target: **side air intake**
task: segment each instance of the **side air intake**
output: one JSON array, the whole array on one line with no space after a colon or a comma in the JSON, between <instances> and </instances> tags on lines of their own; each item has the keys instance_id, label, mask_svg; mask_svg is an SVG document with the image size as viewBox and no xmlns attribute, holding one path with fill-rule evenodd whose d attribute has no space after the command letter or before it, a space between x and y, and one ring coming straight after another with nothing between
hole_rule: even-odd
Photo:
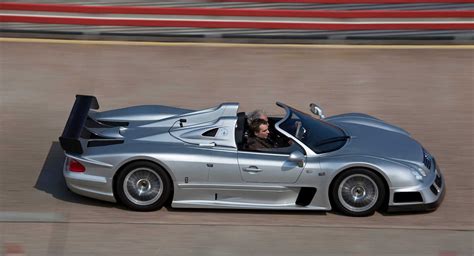
<instances>
[{"instance_id":1,"label":"side air intake","mask_svg":"<svg viewBox=\"0 0 474 256\"><path fill-rule=\"evenodd\" d=\"M296 200L296 205L305 206L309 205L313 199L315 194L316 194L317 189L313 187L302 187L300 191Z\"/></svg>"}]
</instances>

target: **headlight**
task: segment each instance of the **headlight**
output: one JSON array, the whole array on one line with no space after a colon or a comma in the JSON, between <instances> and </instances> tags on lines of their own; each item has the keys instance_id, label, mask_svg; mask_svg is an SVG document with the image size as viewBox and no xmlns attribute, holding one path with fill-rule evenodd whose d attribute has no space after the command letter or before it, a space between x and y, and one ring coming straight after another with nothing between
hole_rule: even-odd
<instances>
[{"instance_id":1,"label":"headlight","mask_svg":"<svg viewBox=\"0 0 474 256\"><path fill-rule=\"evenodd\" d=\"M409 167L410 167L412 175L418 180L421 181L423 180L423 176L424 178L427 174L426 171L422 168L418 166L414 166L410 165Z\"/></svg>"},{"instance_id":2,"label":"headlight","mask_svg":"<svg viewBox=\"0 0 474 256\"><path fill-rule=\"evenodd\" d=\"M417 167L417 171L424 177L427 175L425 170L423 168L419 167Z\"/></svg>"},{"instance_id":3,"label":"headlight","mask_svg":"<svg viewBox=\"0 0 474 256\"><path fill-rule=\"evenodd\" d=\"M421 181L423 180L423 176L418 172L413 170L411 172L417 180Z\"/></svg>"}]
</instances>

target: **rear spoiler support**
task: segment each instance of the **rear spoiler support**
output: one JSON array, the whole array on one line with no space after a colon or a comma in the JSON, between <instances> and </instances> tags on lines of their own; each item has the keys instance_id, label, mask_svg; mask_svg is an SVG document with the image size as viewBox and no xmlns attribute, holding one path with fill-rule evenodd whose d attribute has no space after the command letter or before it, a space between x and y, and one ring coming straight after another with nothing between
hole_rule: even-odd
<instances>
[{"instance_id":1,"label":"rear spoiler support","mask_svg":"<svg viewBox=\"0 0 474 256\"><path fill-rule=\"evenodd\" d=\"M68 153L72 153L81 154L84 152L81 142L79 139L86 122L88 115L90 109L99 109L99 105L96 97L87 95L76 95L76 99L62 134L59 138L60 143L62 148Z\"/></svg>"}]
</instances>

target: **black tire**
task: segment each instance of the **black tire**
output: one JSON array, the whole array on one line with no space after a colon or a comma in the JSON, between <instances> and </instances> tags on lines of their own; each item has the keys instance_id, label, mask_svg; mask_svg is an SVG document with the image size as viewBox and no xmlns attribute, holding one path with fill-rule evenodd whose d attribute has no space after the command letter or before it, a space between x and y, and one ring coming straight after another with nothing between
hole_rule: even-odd
<instances>
[{"instance_id":1,"label":"black tire","mask_svg":"<svg viewBox=\"0 0 474 256\"><path fill-rule=\"evenodd\" d=\"M165 170L156 164L145 161L137 161L125 166L117 176L116 191L119 201L132 210L141 211L152 211L160 209L167 201L171 193L172 183Z\"/></svg>"},{"instance_id":2,"label":"black tire","mask_svg":"<svg viewBox=\"0 0 474 256\"><path fill-rule=\"evenodd\" d=\"M385 199L386 191L383 180L376 174L372 171L366 169L358 168L345 171L336 177L331 187L331 196L334 207L340 212L346 215L360 217L373 215L372 214L381 207Z\"/></svg>"}]
</instances>

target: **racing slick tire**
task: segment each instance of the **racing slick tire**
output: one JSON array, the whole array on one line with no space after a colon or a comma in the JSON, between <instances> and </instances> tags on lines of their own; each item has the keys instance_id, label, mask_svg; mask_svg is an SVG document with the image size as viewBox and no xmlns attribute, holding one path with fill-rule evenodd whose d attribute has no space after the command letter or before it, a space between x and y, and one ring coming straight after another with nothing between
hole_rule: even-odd
<instances>
[{"instance_id":1,"label":"racing slick tire","mask_svg":"<svg viewBox=\"0 0 474 256\"><path fill-rule=\"evenodd\" d=\"M156 164L145 161L138 161L125 166L117 177L116 188L117 197L124 205L133 210L140 211L151 211L160 209L167 201L171 193L172 184L165 170Z\"/></svg>"},{"instance_id":2,"label":"racing slick tire","mask_svg":"<svg viewBox=\"0 0 474 256\"><path fill-rule=\"evenodd\" d=\"M382 206L385 198L386 192L383 180L376 174L372 171L360 168L348 170L337 176L331 188L331 196L336 210L346 215L360 217L371 215Z\"/></svg>"}]
</instances>

